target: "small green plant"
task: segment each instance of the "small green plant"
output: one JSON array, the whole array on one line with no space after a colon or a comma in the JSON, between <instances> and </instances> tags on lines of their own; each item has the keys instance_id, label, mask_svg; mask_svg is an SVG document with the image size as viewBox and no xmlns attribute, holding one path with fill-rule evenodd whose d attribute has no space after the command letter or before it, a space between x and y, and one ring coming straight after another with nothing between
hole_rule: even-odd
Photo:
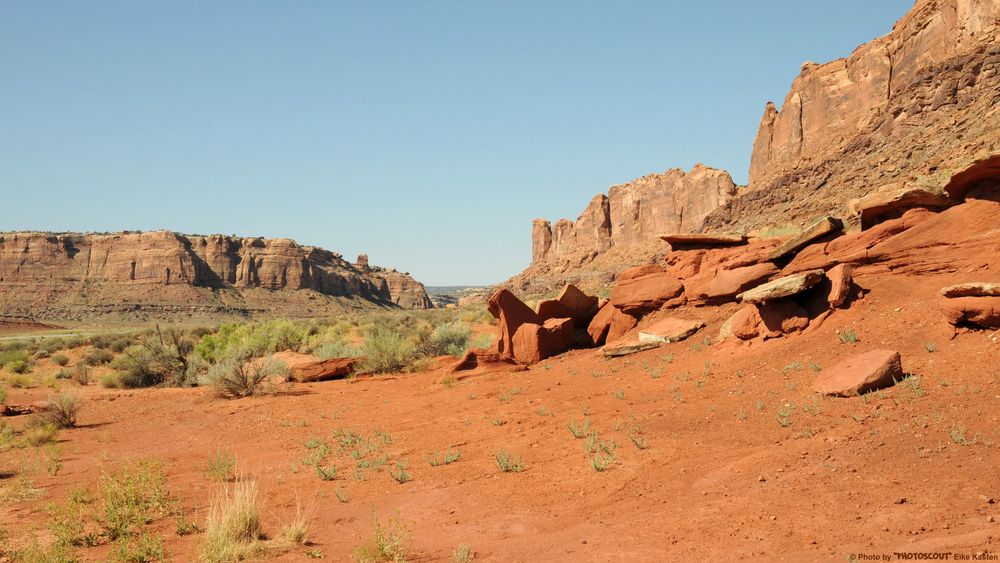
<instances>
[{"instance_id":1,"label":"small green plant","mask_svg":"<svg viewBox=\"0 0 1000 563\"><path fill-rule=\"evenodd\" d=\"M411 480L411 477L407 470L408 468L408 461L401 459L395 463L394 469L390 469L390 476L399 483L402 484Z\"/></svg>"},{"instance_id":2,"label":"small green plant","mask_svg":"<svg viewBox=\"0 0 1000 563\"><path fill-rule=\"evenodd\" d=\"M645 437L643 437L638 429L632 429L627 434L630 439L637 449L644 450L648 448L648 445Z\"/></svg>"},{"instance_id":3,"label":"small green plant","mask_svg":"<svg viewBox=\"0 0 1000 563\"><path fill-rule=\"evenodd\" d=\"M434 452L427 454L426 458L429 464L434 467L451 464L459 460L462 454L457 449L449 448L442 453Z\"/></svg>"},{"instance_id":4,"label":"small green plant","mask_svg":"<svg viewBox=\"0 0 1000 563\"><path fill-rule=\"evenodd\" d=\"M152 519L154 515L161 514L167 509L169 496L166 487L165 476L160 465L152 461L140 460L125 467L117 473L107 473L102 476L98 490L103 512L101 520L105 535L112 540L137 536L142 526Z\"/></svg>"},{"instance_id":5,"label":"small green plant","mask_svg":"<svg viewBox=\"0 0 1000 563\"><path fill-rule=\"evenodd\" d=\"M68 366L70 359L66 354L62 353L57 353L52 355L50 359L56 364L62 367Z\"/></svg>"},{"instance_id":6,"label":"small green plant","mask_svg":"<svg viewBox=\"0 0 1000 563\"><path fill-rule=\"evenodd\" d=\"M398 512L394 516L389 518L387 525L383 526L373 510L373 521L374 525L372 537L368 542L354 549L354 558L357 563L378 563L387 562L402 563L406 561L412 539L412 532L408 526L403 523Z\"/></svg>"},{"instance_id":7,"label":"small green plant","mask_svg":"<svg viewBox=\"0 0 1000 563\"><path fill-rule=\"evenodd\" d=\"M794 412L794 405L790 403L786 403L779 408L776 414L776 419L781 427L786 428L792 424L790 417Z\"/></svg>"},{"instance_id":8,"label":"small green plant","mask_svg":"<svg viewBox=\"0 0 1000 563\"><path fill-rule=\"evenodd\" d=\"M334 491L336 499L341 503L347 503L349 500L347 493L342 490L338 489Z\"/></svg>"},{"instance_id":9,"label":"small green plant","mask_svg":"<svg viewBox=\"0 0 1000 563\"><path fill-rule=\"evenodd\" d=\"M931 341L928 341L923 344L925 348L928 353L933 353L937 351L938 349L935 343Z\"/></svg>"},{"instance_id":10,"label":"small green plant","mask_svg":"<svg viewBox=\"0 0 1000 563\"><path fill-rule=\"evenodd\" d=\"M818 363L814 361L810 361L809 364L810 369L815 372L820 372L822 368L821 367Z\"/></svg>"},{"instance_id":11,"label":"small green plant","mask_svg":"<svg viewBox=\"0 0 1000 563\"><path fill-rule=\"evenodd\" d=\"M323 559L324 557L322 549L318 548L314 548L312 549L306 550L302 553L306 558L313 559Z\"/></svg>"},{"instance_id":12,"label":"small green plant","mask_svg":"<svg viewBox=\"0 0 1000 563\"><path fill-rule=\"evenodd\" d=\"M574 438L579 439L583 438L589 433L591 426L590 418L584 418L581 422L571 421L567 425L569 430L574 437Z\"/></svg>"},{"instance_id":13,"label":"small green plant","mask_svg":"<svg viewBox=\"0 0 1000 563\"><path fill-rule=\"evenodd\" d=\"M1 383L0 384L0 404L5 404L7 399L7 391L5 386Z\"/></svg>"},{"instance_id":14,"label":"small green plant","mask_svg":"<svg viewBox=\"0 0 1000 563\"><path fill-rule=\"evenodd\" d=\"M449 375L441 380L441 384L445 387L450 389L456 386L458 382L457 377L453 375Z\"/></svg>"},{"instance_id":15,"label":"small green plant","mask_svg":"<svg viewBox=\"0 0 1000 563\"><path fill-rule=\"evenodd\" d=\"M615 391L614 395L616 399L620 400L624 400L625 396L623 389L619 389Z\"/></svg>"},{"instance_id":16,"label":"small green plant","mask_svg":"<svg viewBox=\"0 0 1000 563\"><path fill-rule=\"evenodd\" d=\"M499 398L502 403L509 404L514 397L522 392L522 387L513 387L515 388L505 389L500 393Z\"/></svg>"},{"instance_id":17,"label":"small green plant","mask_svg":"<svg viewBox=\"0 0 1000 563\"><path fill-rule=\"evenodd\" d=\"M971 438L971 439L967 437L967 431L964 425L953 423L948 432L949 437L953 443L964 446L969 446L975 444L977 440L975 437Z\"/></svg>"},{"instance_id":18,"label":"small green plant","mask_svg":"<svg viewBox=\"0 0 1000 563\"><path fill-rule=\"evenodd\" d=\"M499 427L504 425L508 422L506 420L502 418L501 418L498 414L490 419L492 424L495 426Z\"/></svg>"},{"instance_id":19,"label":"small green plant","mask_svg":"<svg viewBox=\"0 0 1000 563\"><path fill-rule=\"evenodd\" d=\"M25 374L29 372L31 368L29 361L25 359L17 359L7 364L6 366L8 370L15 374Z\"/></svg>"},{"instance_id":20,"label":"small green plant","mask_svg":"<svg viewBox=\"0 0 1000 563\"><path fill-rule=\"evenodd\" d=\"M39 447L56 441L59 433L59 427L55 424L51 422L45 421L41 418L36 418L29 422L23 433L24 442L31 447Z\"/></svg>"},{"instance_id":21,"label":"small green plant","mask_svg":"<svg viewBox=\"0 0 1000 563\"><path fill-rule=\"evenodd\" d=\"M737 417L740 421L748 419L747 418L747 414L743 408L742 406L738 408Z\"/></svg>"},{"instance_id":22,"label":"small green plant","mask_svg":"<svg viewBox=\"0 0 1000 563\"><path fill-rule=\"evenodd\" d=\"M510 453L501 448L499 451L494 454L494 460L502 472L509 473L518 473L524 471L524 465L520 457Z\"/></svg>"},{"instance_id":23,"label":"small green plant","mask_svg":"<svg viewBox=\"0 0 1000 563\"><path fill-rule=\"evenodd\" d=\"M858 337L857 332L853 329L846 329L838 333L838 337L842 343L854 344L858 341Z\"/></svg>"},{"instance_id":24,"label":"small green plant","mask_svg":"<svg viewBox=\"0 0 1000 563\"><path fill-rule=\"evenodd\" d=\"M235 455L227 452L219 451L208 459L204 472L210 479L221 482L229 481L233 478L237 460Z\"/></svg>"}]
</instances>

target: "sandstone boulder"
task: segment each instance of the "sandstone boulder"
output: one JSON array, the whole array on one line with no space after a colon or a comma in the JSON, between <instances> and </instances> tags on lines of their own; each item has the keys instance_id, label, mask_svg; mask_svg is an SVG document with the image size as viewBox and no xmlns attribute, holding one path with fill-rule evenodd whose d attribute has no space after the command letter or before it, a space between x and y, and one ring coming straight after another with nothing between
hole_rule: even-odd
<instances>
[{"instance_id":1,"label":"sandstone boulder","mask_svg":"<svg viewBox=\"0 0 1000 563\"><path fill-rule=\"evenodd\" d=\"M824 279L824 270L813 270L783 277L761 285L737 295L738 300L748 303L761 303L795 295L814 286Z\"/></svg>"},{"instance_id":2,"label":"sandstone boulder","mask_svg":"<svg viewBox=\"0 0 1000 563\"><path fill-rule=\"evenodd\" d=\"M565 315L573 319L575 325L579 328L585 328L596 314L599 307L599 301L598 297L589 295L585 293L576 286L572 284L566 284L558 296L557 301L562 304L569 314Z\"/></svg>"},{"instance_id":3,"label":"sandstone boulder","mask_svg":"<svg viewBox=\"0 0 1000 563\"><path fill-rule=\"evenodd\" d=\"M587 331L594 345L599 346L607 342L614 342L626 334L638 324L638 319L623 312L607 302L599 311L589 325Z\"/></svg>"},{"instance_id":4,"label":"sandstone boulder","mask_svg":"<svg viewBox=\"0 0 1000 563\"><path fill-rule=\"evenodd\" d=\"M941 304L942 312L949 323L954 326L966 324L988 329L1000 329L1000 296L985 296L957 297L944 299Z\"/></svg>"},{"instance_id":5,"label":"sandstone boulder","mask_svg":"<svg viewBox=\"0 0 1000 563\"><path fill-rule=\"evenodd\" d=\"M542 325L526 323L520 325L513 337L513 356L518 362L526 364L535 363L552 356L560 354L568 350L573 343L573 326L572 319L567 318L563 319L549 319Z\"/></svg>"},{"instance_id":6,"label":"sandstone boulder","mask_svg":"<svg viewBox=\"0 0 1000 563\"><path fill-rule=\"evenodd\" d=\"M720 332L719 339L724 340L730 336L734 336L740 340L765 339L774 338L804 330L809 324L808 314L802 307L790 300L776 300L761 304L747 305L740 309L725 322Z\"/></svg>"},{"instance_id":7,"label":"sandstone boulder","mask_svg":"<svg viewBox=\"0 0 1000 563\"><path fill-rule=\"evenodd\" d=\"M605 358L610 358L624 356L656 348L660 346L660 342L650 341L626 341L606 345L602 352Z\"/></svg>"},{"instance_id":8,"label":"sandstone boulder","mask_svg":"<svg viewBox=\"0 0 1000 563\"><path fill-rule=\"evenodd\" d=\"M966 283L958 284L942 288L941 293L944 297L950 298L959 297L971 297L1000 296L1000 283L974 282L968 282Z\"/></svg>"},{"instance_id":9,"label":"sandstone boulder","mask_svg":"<svg viewBox=\"0 0 1000 563\"><path fill-rule=\"evenodd\" d=\"M648 265L629 269L622 272L617 283L611 293L610 302L613 306L630 315L640 315L660 308L669 302L681 296L683 292L683 285L671 274L661 267L654 265Z\"/></svg>"},{"instance_id":10,"label":"sandstone boulder","mask_svg":"<svg viewBox=\"0 0 1000 563\"><path fill-rule=\"evenodd\" d=\"M848 204L849 209L859 220L862 228L866 229L878 223L881 219L898 217L905 210L916 207L931 208L941 208L950 206L954 203L943 190L913 186L906 187L876 192L861 198L851 200Z\"/></svg>"},{"instance_id":11,"label":"sandstone boulder","mask_svg":"<svg viewBox=\"0 0 1000 563\"><path fill-rule=\"evenodd\" d=\"M481 367L496 366L515 365L516 361L509 356L485 349L473 349L467 351L460 360L453 365L448 372L452 373L477 369Z\"/></svg>"},{"instance_id":12,"label":"sandstone boulder","mask_svg":"<svg viewBox=\"0 0 1000 563\"><path fill-rule=\"evenodd\" d=\"M685 290L687 298L693 301L716 302L722 300L728 300L740 293L779 273L779 269L773 264L769 262L765 262L748 266L708 271L685 282Z\"/></svg>"},{"instance_id":13,"label":"sandstone boulder","mask_svg":"<svg viewBox=\"0 0 1000 563\"><path fill-rule=\"evenodd\" d=\"M897 381L901 381L905 376L902 369L900 353L889 350L876 350L853 356L830 367L822 369L813 384L813 390L828 395L845 397L856 396L869 391L892 385Z\"/></svg>"},{"instance_id":14,"label":"sandstone boulder","mask_svg":"<svg viewBox=\"0 0 1000 563\"><path fill-rule=\"evenodd\" d=\"M659 235L660 239L670 244L672 248L695 246L700 247L709 246L720 246L737 245L746 243L747 239L746 235L718 233L669 233Z\"/></svg>"},{"instance_id":15,"label":"sandstone boulder","mask_svg":"<svg viewBox=\"0 0 1000 563\"><path fill-rule=\"evenodd\" d=\"M274 358L284 363L289 368L290 379L301 382L315 382L343 378L353 373L359 358L338 358L322 360L312 355L288 351L274 353Z\"/></svg>"},{"instance_id":16,"label":"sandstone boulder","mask_svg":"<svg viewBox=\"0 0 1000 563\"><path fill-rule=\"evenodd\" d=\"M833 217L828 216L822 218L805 229L802 233L793 237L771 252L769 259L776 260L793 253L799 250L814 241L831 233L842 230L843 224L840 220Z\"/></svg>"},{"instance_id":17,"label":"sandstone boulder","mask_svg":"<svg viewBox=\"0 0 1000 563\"><path fill-rule=\"evenodd\" d=\"M681 341L692 335L705 326L705 322L700 320L696 320L667 317L641 329L638 336L640 342L658 342L669 343Z\"/></svg>"},{"instance_id":18,"label":"sandstone boulder","mask_svg":"<svg viewBox=\"0 0 1000 563\"><path fill-rule=\"evenodd\" d=\"M547 299L539 302L536 308L538 316L544 320L558 318L567 318L571 317L571 312L563 303L556 299Z\"/></svg>"},{"instance_id":19,"label":"sandstone boulder","mask_svg":"<svg viewBox=\"0 0 1000 563\"><path fill-rule=\"evenodd\" d=\"M487 301L487 309L498 321L499 332L497 346L497 352L516 357L514 353L513 338L519 327L524 324L542 325L543 321L534 311L507 289L502 288L495 291Z\"/></svg>"},{"instance_id":20,"label":"sandstone boulder","mask_svg":"<svg viewBox=\"0 0 1000 563\"><path fill-rule=\"evenodd\" d=\"M830 288L827 298L830 307L836 308L844 305L848 301L853 284L853 266L846 264L839 264L826 272L826 277L829 281Z\"/></svg>"}]
</instances>

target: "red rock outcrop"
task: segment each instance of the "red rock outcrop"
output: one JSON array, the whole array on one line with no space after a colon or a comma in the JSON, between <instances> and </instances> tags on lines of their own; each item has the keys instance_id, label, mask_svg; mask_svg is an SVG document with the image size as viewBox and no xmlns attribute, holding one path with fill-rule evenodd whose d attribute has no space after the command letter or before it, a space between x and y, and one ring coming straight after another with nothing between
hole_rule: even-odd
<instances>
[{"instance_id":1,"label":"red rock outcrop","mask_svg":"<svg viewBox=\"0 0 1000 563\"><path fill-rule=\"evenodd\" d=\"M12 315L25 314L38 318L75 318L117 308L141 308L182 311L186 308L230 309L238 314L265 313L273 307L276 314L283 314L276 296L259 296L260 307L249 308L238 302L254 291L310 290L326 296L357 297L379 304L395 304L404 308L426 308L431 306L423 286L405 274L380 268L358 269L339 255L317 247L302 246L289 239L240 238L219 235L188 236L166 231L136 233L92 234L18 232L0 234L0 296L5 296L0 314ZM227 303L212 290L236 290ZM75 299L70 308L66 299Z\"/></svg>"},{"instance_id":2,"label":"red rock outcrop","mask_svg":"<svg viewBox=\"0 0 1000 563\"><path fill-rule=\"evenodd\" d=\"M859 47L848 57L822 64L804 63L779 111L770 101L766 106L753 147L750 170L749 188L755 189L766 184L767 180L799 166L801 162L817 156L839 141L857 133L873 114L885 107L897 92L905 90L918 76L922 69L946 61L995 33L1000 14L1000 4L993 1L969 0L921 0L894 27L891 33Z\"/></svg>"},{"instance_id":3,"label":"red rock outcrop","mask_svg":"<svg viewBox=\"0 0 1000 563\"><path fill-rule=\"evenodd\" d=\"M563 219L551 225L545 219L536 219L533 224L533 262L556 260L571 256L602 253L612 247L648 242L663 232L685 232L697 229L707 214L730 199L736 192L736 187L728 173L698 164L686 173L679 169L673 169L661 174L652 174L610 188L608 195L599 194L593 198L576 222Z\"/></svg>"},{"instance_id":4,"label":"red rock outcrop","mask_svg":"<svg viewBox=\"0 0 1000 563\"><path fill-rule=\"evenodd\" d=\"M850 357L828 368L823 368L813 384L814 391L828 395L845 397L856 396L869 391L889 386L906 378L901 366L901 357L898 352L890 350L874 350Z\"/></svg>"},{"instance_id":5,"label":"red rock outcrop","mask_svg":"<svg viewBox=\"0 0 1000 563\"><path fill-rule=\"evenodd\" d=\"M844 203L896 184L913 185L939 191L952 176L973 162L987 162L1000 144L1000 118L995 110L1000 100L1000 3L996 0L919 0L888 34L857 48L850 57L819 65L807 62L793 83L780 111L768 103L753 148L748 189L706 217L704 229L744 231L792 222L799 225L820 214L842 215ZM981 166L979 172L996 178L1000 167Z\"/></svg>"}]
</instances>

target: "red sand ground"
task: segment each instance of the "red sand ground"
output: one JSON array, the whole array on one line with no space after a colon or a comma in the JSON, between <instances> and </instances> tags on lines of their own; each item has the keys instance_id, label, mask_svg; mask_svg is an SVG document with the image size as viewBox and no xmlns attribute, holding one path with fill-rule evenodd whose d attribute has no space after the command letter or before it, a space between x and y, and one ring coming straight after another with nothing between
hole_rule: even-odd
<instances>
[{"instance_id":1,"label":"red sand ground","mask_svg":"<svg viewBox=\"0 0 1000 563\"><path fill-rule=\"evenodd\" d=\"M477 560L511 561L630 560L728 560L845 561L851 553L934 552L978 553L1000 551L1000 506L986 501L1000 498L1000 368L997 331L963 332L954 339L935 307L939 287L964 280L961 273L907 278L857 278L869 295L800 335L749 345L703 343L704 336L717 334L719 319L688 341L609 361L590 350L574 351L522 372L472 372L452 387L443 385L444 371L357 380L289 385L279 396L232 400L217 399L209 389L106 390L88 386L80 428L63 431L64 467L56 477L39 476L45 498L0 508L0 515L15 538L44 523L46 502L64 499L70 486L95 482L103 469L137 456L163 460L169 485L201 524L218 486L203 473L208 457L220 449L237 454L240 466L260 484L265 532L273 534L294 517L297 497L309 512L309 538L328 560L344 560L371 535L373 507L383 522L396 511L413 529L411 561L447 561L458 544L470 544ZM821 398L811 393L812 363L828 366L851 353L889 347L902 352L904 370L920 377L920 385L899 385L864 398ZM337 429L390 432L389 465L356 481L352 458L335 452L338 479L326 482L301 463L309 437L330 437ZM585 410L602 437L618 443L617 461L606 473L591 469L583 444L566 429L568 420L582 420ZM203 535L176 537L171 517L154 523L172 559L191 560ZM501 447L521 455L526 471L501 474L492 456ZM431 468L424 455L451 446L461 451L460 461ZM400 457L408 460L412 481L399 485L387 471ZM41 399L46 389L10 390L12 403ZM779 425L776 412L786 403L795 404L788 428ZM637 423L648 447L639 451L626 434ZM840 343L836 329L856 329L857 344ZM87 560L100 560L104 552L99 548L79 551ZM283 560L305 560L302 547L279 557ZM949 435L962 432L971 445L959 445ZM337 490L347 494L347 503L337 501Z\"/></svg>"}]
</instances>

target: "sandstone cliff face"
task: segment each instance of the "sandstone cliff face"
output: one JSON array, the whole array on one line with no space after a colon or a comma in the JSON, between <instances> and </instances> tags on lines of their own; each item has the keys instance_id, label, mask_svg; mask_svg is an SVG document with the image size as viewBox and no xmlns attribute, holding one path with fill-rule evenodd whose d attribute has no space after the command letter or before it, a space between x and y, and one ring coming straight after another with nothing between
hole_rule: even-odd
<instances>
[{"instance_id":1,"label":"sandstone cliff face","mask_svg":"<svg viewBox=\"0 0 1000 563\"><path fill-rule=\"evenodd\" d=\"M978 45L994 41L1000 13L1000 3L996 0L919 0L911 11L897 23L891 33L859 47L848 57L823 64L805 63L779 110L770 101L766 106L753 147L749 180L750 190L765 187L774 180L837 147L858 133L884 110L893 98L910 89L914 82L921 79L923 70L970 51ZM943 84L931 94L941 100L952 96L951 85Z\"/></svg>"},{"instance_id":2,"label":"sandstone cliff face","mask_svg":"<svg viewBox=\"0 0 1000 563\"><path fill-rule=\"evenodd\" d=\"M183 296L177 306L194 305L213 300L196 289L232 291L242 294L252 290L310 290L326 296L355 297L377 303L397 305L404 308L426 308L431 306L423 286L406 274L378 268L358 267L347 262L339 255L320 248L299 245L290 239L239 238L219 235L203 236L186 236L166 231L101 235L30 233L0 233L0 293L3 297L0 314L16 314L42 318L55 318L45 313L46 303L62 300L59 293L83 296L82 306L103 307L113 304L147 302L152 295L158 306L171 306L170 295ZM95 295L86 300L89 291Z\"/></svg>"},{"instance_id":3,"label":"sandstone cliff face","mask_svg":"<svg viewBox=\"0 0 1000 563\"><path fill-rule=\"evenodd\" d=\"M975 162L1000 152L1000 0L919 0L888 34L860 47L849 57L821 65L806 63L790 90L780 111L768 103L753 147L749 189L707 216L703 229L749 230L785 223L803 224L820 214L844 215L846 202L898 183L941 189L949 177Z\"/></svg>"},{"instance_id":4,"label":"sandstone cliff face","mask_svg":"<svg viewBox=\"0 0 1000 563\"><path fill-rule=\"evenodd\" d=\"M533 224L532 235L533 263L556 260L584 255L595 256L612 248L641 244L654 240L659 233L674 231L692 231L698 228L707 214L733 197L736 192L736 186L727 172L710 168L699 164L686 173L679 169L673 169L661 174L651 174L626 183L611 187L607 196L600 194L594 197L576 222L562 219L551 225L545 219L536 219Z\"/></svg>"}]
</instances>

